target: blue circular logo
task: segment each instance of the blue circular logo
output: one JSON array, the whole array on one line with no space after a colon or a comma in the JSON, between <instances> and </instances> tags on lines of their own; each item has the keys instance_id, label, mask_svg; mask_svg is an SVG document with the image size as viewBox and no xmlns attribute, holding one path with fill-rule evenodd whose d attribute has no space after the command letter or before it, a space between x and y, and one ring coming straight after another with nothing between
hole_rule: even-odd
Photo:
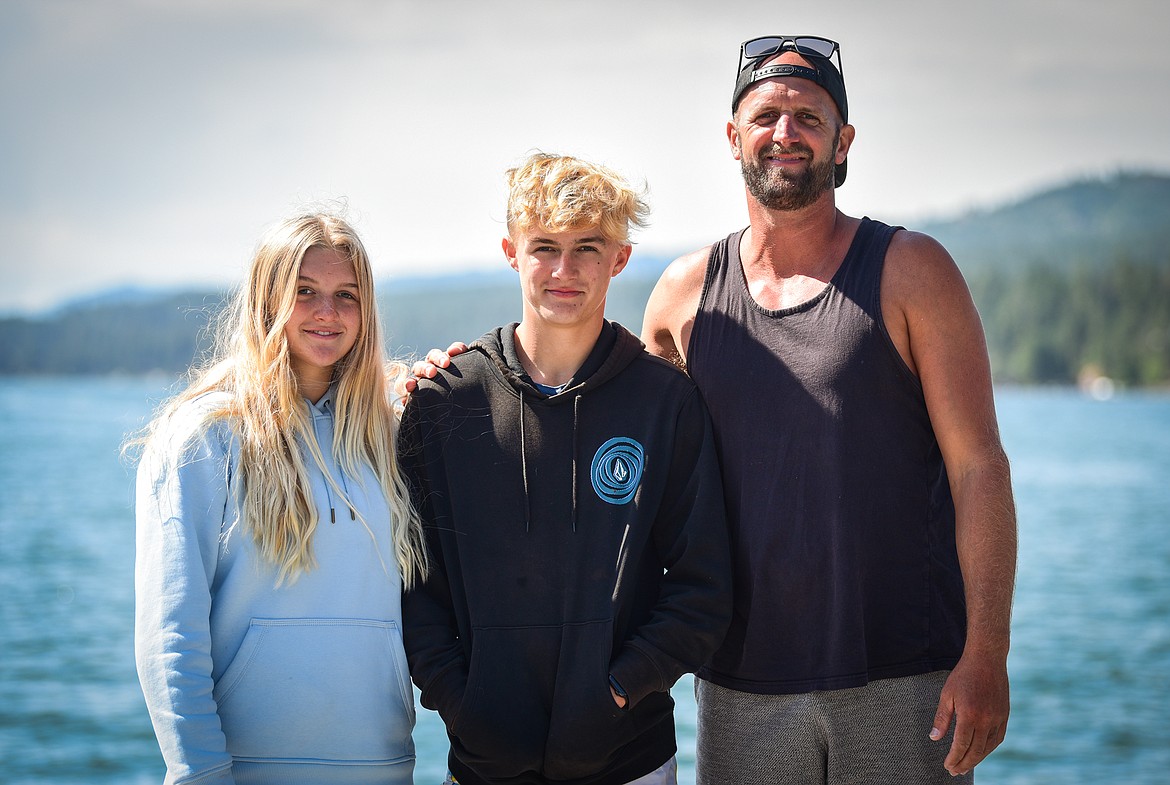
<instances>
[{"instance_id":1,"label":"blue circular logo","mask_svg":"<svg viewBox=\"0 0 1170 785\"><path fill-rule=\"evenodd\" d=\"M601 445L594 456L591 466L591 480L594 490L601 499L611 504L620 505L627 503L634 497L643 473L644 465L644 450L638 442L626 437L615 437Z\"/></svg>"}]
</instances>

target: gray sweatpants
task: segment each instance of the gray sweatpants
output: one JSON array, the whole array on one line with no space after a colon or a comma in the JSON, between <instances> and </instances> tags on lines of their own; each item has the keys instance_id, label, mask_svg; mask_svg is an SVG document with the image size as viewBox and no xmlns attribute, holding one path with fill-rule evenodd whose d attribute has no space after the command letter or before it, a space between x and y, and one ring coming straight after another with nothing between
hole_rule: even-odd
<instances>
[{"instance_id":1,"label":"gray sweatpants","mask_svg":"<svg viewBox=\"0 0 1170 785\"><path fill-rule=\"evenodd\" d=\"M695 688L698 710L696 785L884 785L973 784L973 773L953 778L943 766L954 731L935 743L928 736L948 670L917 676L880 680L858 688L790 695L762 695L735 691L695 678Z\"/></svg>"}]
</instances>

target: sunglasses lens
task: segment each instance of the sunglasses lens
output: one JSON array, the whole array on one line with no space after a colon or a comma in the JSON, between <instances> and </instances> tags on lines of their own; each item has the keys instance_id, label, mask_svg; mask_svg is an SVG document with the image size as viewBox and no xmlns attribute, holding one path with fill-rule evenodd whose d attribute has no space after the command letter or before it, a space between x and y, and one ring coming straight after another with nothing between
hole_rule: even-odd
<instances>
[{"instance_id":1,"label":"sunglasses lens","mask_svg":"<svg viewBox=\"0 0 1170 785\"><path fill-rule=\"evenodd\" d=\"M837 43L825 39L813 37L798 37L794 38L778 37L765 37L746 42L743 46L743 57L750 60L776 53L788 46L797 51L828 58L837 50Z\"/></svg>"},{"instance_id":2,"label":"sunglasses lens","mask_svg":"<svg viewBox=\"0 0 1170 785\"><path fill-rule=\"evenodd\" d=\"M820 38L800 37L793 40L795 47L798 51L803 50L808 50L812 53L829 59L837 48L837 43Z\"/></svg>"},{"instance_id":3,"label":"sunglasses lens","mask_svg":"<svg viewBox=\"0 0 1170 785\"><path fill-rule=\"evenodd\" d=\"M785 41L784 38L769 37L767 38L761 38L746 42L743 46L743 56L748 59L753 59L777 52Z\"/></svg>"}]
</instances>

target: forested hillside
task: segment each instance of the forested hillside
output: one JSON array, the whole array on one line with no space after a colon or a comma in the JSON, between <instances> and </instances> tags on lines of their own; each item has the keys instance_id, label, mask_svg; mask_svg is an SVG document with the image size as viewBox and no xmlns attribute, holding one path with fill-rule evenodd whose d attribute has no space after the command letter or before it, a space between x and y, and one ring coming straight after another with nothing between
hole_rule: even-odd
<instances>
[{"instance_id":1,"label":"forested hillside","mask_svg":"<svg viewBox=\"0 0 1170 785\"><path fill-rule=\"evenodd\" d=\"M1062 384L1103 375L1128 386L1170 385L1170 258L1159 264L1137 262L1120 255L1110 264L1063 269L1049 264L1030 265L1011 275L982 270L967 278L984 323L995 376L999 382Z\"/></svg>"},{"instance_id":2,"label":"forested hillside","mask_svg":"<svg viewBox=\"0 0 1170 785\"><path fill-rule=\"evenodd\" d=\"M1080 181L990 210L973 212L951 221L926 223L910 227L931 235L951 250L968 276L987 268L1009 272L1042 263L1058 269L1111 266L1117 259L1140 260L1161 264L1170 263L1170 176L1150 174L1124 174L1106 179Z\"/></svg>"},{"instance_id":3,"label":"forested hillside","mask_svg":"<svg viewBox=\"0 0 1170 785\"><path fill-rule=\"evenodd\" d=\"M1102 180L1077 181L992 210L971 213L952 221L912 225L936 237L949 249L965 273L985 324L996 381L1015 383L1074 383L1083 375L1104 375L1123 385L1170 385L1170 177L1152 174L1125 174ZM217 292L187 292L150 295L139 293L94 298L39 318L15 317L0 319L7 340L0 344L0 374L179 373L206 344L206 327L224 295ZM521 308L513 273L502 266L499 271L380 282L380 307L391 353L401 357L455 340L472 340L494 325L517 319ZM637 256L631 267L613 282L608 309L610 316L638 332L647 295L668 259Z\"/></svg>"}]
</instances>

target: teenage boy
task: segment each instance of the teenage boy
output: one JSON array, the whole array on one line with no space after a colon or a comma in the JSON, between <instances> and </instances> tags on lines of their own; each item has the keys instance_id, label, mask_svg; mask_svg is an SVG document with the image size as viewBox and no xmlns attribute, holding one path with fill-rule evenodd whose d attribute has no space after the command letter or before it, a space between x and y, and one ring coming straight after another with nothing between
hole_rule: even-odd
<instances>
[{"instance_id":1,"label":"teenage boy","mask_svg":"<svg viewBox=\"0 0 1170 785\"><path fill-rule=\"evenodd\" d=\"M680 676L703 665L721 642L730 619L730 559L720 478L705 406L690 379L667 361L649 355L635 336L603 316L608 286L631 258L630 227L644 225L647 206L622 178L605 168L571 157L536 154L508 173L506 258L519 275L523 306L521 322L489 331L432 380L421 380L403 414L401 457L426 528L432 570L424 583L404 597L405 641L412 675L424 706L440 712L450 737L449 780L461 785L543 783L570 785L656 785L675 782L675 733L670 688Z\"/></svg>"}]
</instances>

